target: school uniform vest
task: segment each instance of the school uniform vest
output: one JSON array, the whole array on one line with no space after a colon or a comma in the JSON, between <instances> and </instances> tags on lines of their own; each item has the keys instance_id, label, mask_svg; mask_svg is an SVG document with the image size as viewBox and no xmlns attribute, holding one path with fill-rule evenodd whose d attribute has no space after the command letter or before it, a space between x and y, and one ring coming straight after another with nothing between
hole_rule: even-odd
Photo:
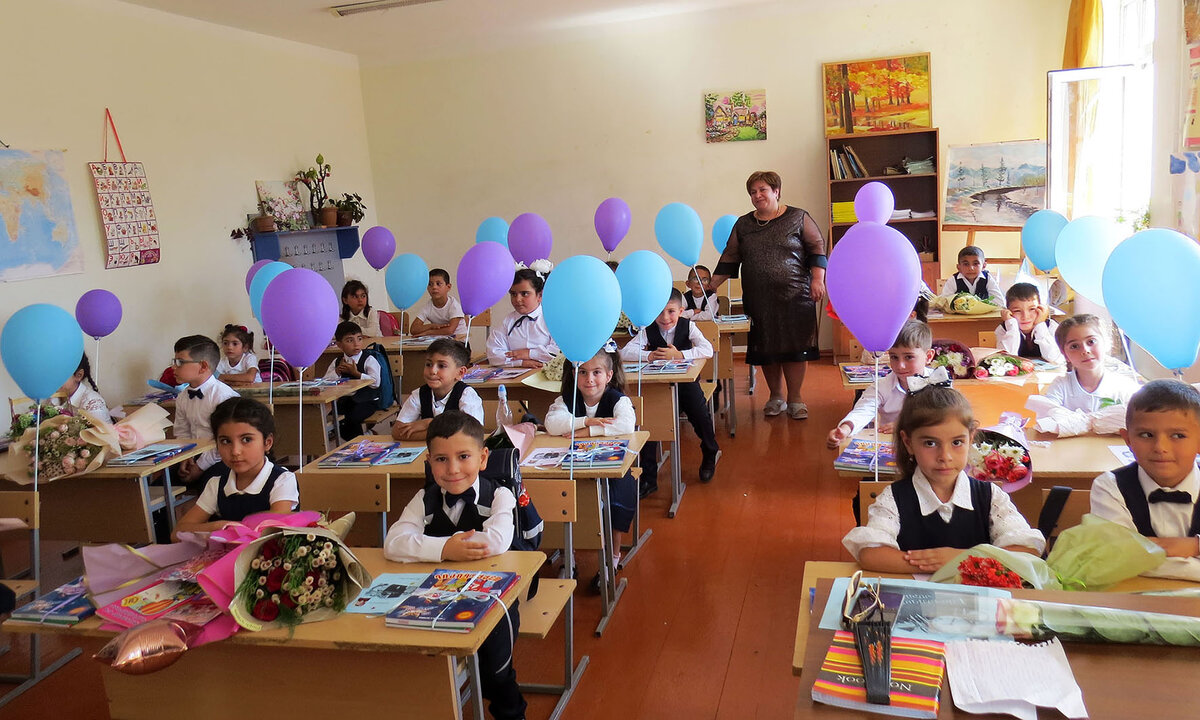
<instances>
[{"instance_id":1,"label":"school uniform vest","mask_svg":"<svg viewBox=\"0 0 1200 720\"><path fill-rule=\"evenodd\" d=\"M420 419L430 419L434 418L433 392L427 385L423 385L419 388L420 414ZM468 384L458 380L446 398L444 411L459 410L459 404L462 395Z\"/></svg>"},{"instance_id":2,"label":"school uniform vest","mask_svg":"<svg viewBox=\"0 0 1200 720\"><path fill-rule=\"evenodd\" d=\"M605 390L600 399L595 414L595 418L612 418L618 401L625 396L621 391L610 387ZM569 409L573 409L574 417L587 417L585 402L580 392L576 390L574 403L564 394L563 401Z\"/></svg>"},{"instance_id":3,"label":"school uniform vest","mask_svg":"<svg viewBox=\"0 0 1200 720\"><path fill-rule=\"evenodd\" d=\"M966 548L991 542L990 531L990 515L992 484L969 479L972 511L955 506L949 522L943 521L937 511L926 516L921 515L920 503L912 479L907 479L892 483L891 488L900 520L900 530L897 537L898 547L904 551L943 547Z\"/></svg>"},{"instance_id":4,"label":"school uniform vest","mask_svg":"<svg viewBox=\"0 0 1200 720\"><path fill-rule=\"evenodd\" d=\"M491 516L496 484L484 476L478 476L479 485L478 496L464 507L457 524L453 523L443 508L444 493L436 483L426 483L424 497L424 534L434 537L449 537L455 533L471 530L482 531L484 522Z\"/></svg>"},{"instance_id":5,"label":"school uniform vest","mask_svg":"<svg viewBox=\"0 0 1200 720\"><path fill-rule=\"evenodd\" d=\"M707 309L708 299L706 294L701 296L699 306L697 306L695 297L690 291L684 295L686 309L703 312Z\"/></svg>"},{"instance_id":6,"label":"school uniform vest","mask_svg":"<svg viewBox=\"0 0 1200 720\"><path fill-rule=\"evenodd\" d=\"M1033 332L1031 331L1028 337L1018 329L1020 340L1018 352L1019 357L1035 359L1042 359L1042 353L1040 347L1032 340ZM1048 318L1045 322L1046 326L1049 327L1050 320Z\"/></svg>"},{"instance_id":7,"label":"school uniform vest","mask_svg":"<svg viewBox=\"0 0 1200 720\"><path fill-rule=\"evenodd\" d=\"M990 279L988 271L984 270L977 279L974 291L970 290L967 281L962 277L961 273L955 273L954 277L956 282L956 291L960 293L970 293L984 300L988 300L989 296L987 287Z\"/></svg>"},{"instance_id":8,"label":"school uniform vest","mask_svg":"<svg viewBox=\"0 0 1200 720\"><path fill-rule=\"evenodd\" d=\"M369 403L378 402L380 395L380 388L367 386L354 392L351 397L355 403ZM357 370L363 377L367 377L365 371L366 362L369 356L367 352L363 350L356 365ZM385 371L381 365L381 373Z\"/></svg>"},{"instance_id":9,"label":"school uniform vest","mask_svg":"<svg viewBox=\"0 0 1200 720\"><path fill-rule=\"evenodd\" d=\"M678 350L683 351L693 348L690 338L690 321L686 318L680 318L675 326L673 346ZM667 344L657 324L652 323L646 327L648 351L665 348Z\"/></svg>"},{"instance_id":10,"label":"school uniform vest","mask_svg":"<svg viewBox=\"0 0 1200 720\"><path fill-rule=\"evenodd\" d=\"M1117 487L1120 492L1137 530L1140 534L1146 537L1158 537L1152 525L1149 510L1149 502L1139 480L1136 462L1113 471ZM1197 509L1197 505L1193 503L1192 516L1188 536L1200 535L1200 513Z\"/></svg>"},{"instance_id":11,"label":"school uniform vest","mask_svg":"<svg viewBox=\"0 0 1200 720\"><path fill-rule=\"evenodd\" d=\"M244 494L225 495L224 486L231 470L221 462L215 466L224 468L224 472L219 473L220 478L217 496L217 517L222 520L239 521L252 514L270 511L271 504L270 496L277 479L288 470L280 464L274 464L269 474L268 479L260 493L254 495Z\"/></svg>"}]
</instances>

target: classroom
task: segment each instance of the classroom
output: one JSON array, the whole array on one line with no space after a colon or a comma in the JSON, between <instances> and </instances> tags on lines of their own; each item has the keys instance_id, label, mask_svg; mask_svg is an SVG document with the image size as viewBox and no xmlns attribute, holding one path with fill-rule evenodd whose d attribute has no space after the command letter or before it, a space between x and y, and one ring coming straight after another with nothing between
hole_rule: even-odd
<instances>
[{"instance_id":1,"label":"classroom","mask_svg":"<svg viewBox=\"0 0 1200 720\"><path fill-rule=\"evenodd\" d=\"M704 224L698 263L723 276L713 222L755 211L745 178L758 171L778 172L781 203L807 211L825 243L842 239L851 227L835 214L862 184L838 178L836 147L879 141L833 138L827 64L923 55L929 119L891 135L931 130L934 167L928 193L896 190L895 207L936 213L895 225L921 252L918 275L935 295L956 270L960 248L978 243L1007 289L1019 265L991 259L1026 258L1019 232L942 221L955 155L978 145L1048 139L1048 72L1064 69L1064 50L1081 38L1085 14L1102 7L1104 28L1092 63L1132 66L1128 132L1139 137L1142 166L1129 171L1120 192L1090 206L1196 236L1194 173L1172 172L1172 155L1188 149L1189 69L1184 17L1191 0L847 0L835 4L808 0L581 0L577 2L429 0L340 16L318 0L41 0L0 5L10 98L0 115L0 152L47 151L59 161L75 232L68 259L49 272L34 254L18 261L18 236L29 228L7 202L15 193L0 167L0 210L12 243L0 252L0 325L32 302L72 309L87 290L104 288L121 299L120 325L99 341L83 338L103 399L114 408L142 396L172 362L174 340L199 333L218 341L227 324L247 326L261 347L262 327L252 311L247 272L261 258L242 231L261 210L256 183L290 180L311 166L329 163L329 199L358 195L364 213L353 229L354 245L374 226L391 230L396 249L450 272L454 296L464 292L457 273L484 220L537 213L553 232L552 263L582 255L619 262L639 250L662 254L676 283L687 280L690 267L663 250L654 220L670 202L688 205ZM585 587L598 565L591 545L582 544L571 631L560 617L543 639L517 639L513 664L523 683L561 676L563 643L590 659L560 717L810 717L837 712L811 702L812 667L801 668L804 616L819 581L853 564L842 538L857 525L850 505L867 473L836 471L828 439L857 398L837 363L856 362L865 344L821 305L816 341L821 356L807 364L802 397L773 396L765 372L753 373L737 340L714 425L721 450L707 483L696 475L711 455L677 416L661 439L668 456L657 491L642 498L636 528L653 532L599 595ZM155 251L117 268L89 162L142 163L156 219ZM0 718L109 717L108 687L87 651L0 709ZM713 100L740 92L756 97L758 141L714 142ZM1024 411L1024 386L964 386L982 425L996 425L1001 410ZM340 278L363 282L374 307L399 316L382 271L357 252L340 260ZM1084 492L1105 467L1085 479L1058 448L1032 444L1033 472ZM615 251L605 252L594 225L597 205L617 197L628 207L631 225ZM1172 377L1200 382L1194 362L1167 367L1137 344L1128 353L1143 380ZM45 541L44 563L59 585L82 572L76 543ZM471 348L479 351L512 310L507 291L490 306L492 327L471 326ZM30 635L0 631L0 645L12 645L0 672L18 672ZM552 716L556 697L526 692L529 719ZM23 545L0 532L0 570L20 563ZM894 266L867 258L861 274L886 286ZM73 647L69 635L42 638L47 660ZM1088 695L1096 679L1079 675L1093 717L1114 717ZM1042 505L1031 489L1013 500L1027 518ZM28 396L8 372L0 372L0 395ZM354 670L373 681L386 671L365 663ZM139 677L121 676L122 693L138 692ZM413 494L392 498L392 523ZM104 518L88 518L95 538L103 537ZM1121 443L1116 434L1079 452ZM732 280L717 292L738 299ZM1200 615L1181 599L1181 614Z\"/></svg>"}]
</instances>

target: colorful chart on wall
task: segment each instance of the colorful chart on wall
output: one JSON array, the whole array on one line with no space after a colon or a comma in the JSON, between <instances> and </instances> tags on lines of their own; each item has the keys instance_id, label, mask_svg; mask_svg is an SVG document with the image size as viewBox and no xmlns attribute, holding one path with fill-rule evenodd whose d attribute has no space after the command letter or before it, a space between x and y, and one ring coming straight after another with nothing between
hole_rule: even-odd
<instances>
[{"instance_id":1,"label":"colorful chart on wall","mask_svg":"<svg viewBox=\"0 0 1200 720\"><path fill-rule=\"evenodd\" d=\"M63 153L59 151L27 151L12 149L0 149L0 231L4 249L0 254L0 281L11 281L83 272L83 261L74 219L69 187L66 179Z\"/></svg>"},{"instance_id":2,"label":"colorful chart on wall","mask_svg":"<svg viewBox=\"0 0 1200 720\"><path fill-rule=\"evenodd\" d=\"M943 226L955 225L1001 227L1020 227L1031 214L1045 208L1047 175L1046 164L1046 142L1042 140L1028 140L948 147L946 168L947 179Z\"/></svg>"},{"instance_id":3,"label":"colorful chart on wall","mask_svg":"<svg viewBox=\"0 0 1200 720\"><path fill-rule=\"evenodd\" d=\"M823 99L826 136L932 127L931 110L930 54L925 53L908 56L823 64Z\"/></svg>"},{"instance_id":4,"label":"colorful chart on wall","mask_svg":"<svg viewBox=\"0 0 1200 720\"><path fill-rule=\"evenodd\" d=\"M138 162L98 162L89 164L96 190L106 243L106 269L157 263L160 258L160 245L157 221L143 164Z\"/></svg>"},{"instance_id":5,"label":"colorful chart on wall","mask_svg":"<svg viewBox=\"0 0 1200 720\"><path fill-rule=\"evenodd\" d=\"M704 93L706 139L708 143L740 141L766 140L767 134L765 89L751 90L722 91Z\"/></svg>"}]
</instances>

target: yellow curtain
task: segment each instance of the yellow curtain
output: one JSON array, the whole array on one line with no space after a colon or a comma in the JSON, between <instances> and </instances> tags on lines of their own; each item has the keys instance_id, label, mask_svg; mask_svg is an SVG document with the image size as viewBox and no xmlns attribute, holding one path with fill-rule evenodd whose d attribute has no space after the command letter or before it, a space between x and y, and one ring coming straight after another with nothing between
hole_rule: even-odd
<instances>
[{"instance_id":1,"label":"yellow curtain","mask_svg":"<svg viewBox=\"0 0 1200 720\"><path fill-rule=\"evenodd\" d=\"M1100 66L1102 62L1101 47L1103 32L1102 0L1072 0L1068 12L1068 20L1064 51L1063 69Z\"/></svg>"}]
</instances>

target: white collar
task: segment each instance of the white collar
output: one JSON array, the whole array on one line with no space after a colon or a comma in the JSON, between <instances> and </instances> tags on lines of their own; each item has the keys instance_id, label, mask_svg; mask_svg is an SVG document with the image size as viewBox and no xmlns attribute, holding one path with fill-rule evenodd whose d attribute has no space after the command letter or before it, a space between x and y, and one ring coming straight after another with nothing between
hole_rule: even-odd
<instances>
[{"instance_id":1,"label":"white collar","mask_svg":"<svg viewBox=\"0 0 1200 720\"><path fill-rule=\"evenodd\" d=\"M343 358L352 363L357 363L363 352L361 349L359 352L352 356L346 355L343 352Z\"/></svg>"},{"instance_id":2,"label":"white collar","mask_svg":"<svg viewBox=\"0 0 1200 720\"><path fill-rule=\"evenodd\" d=\"M239 494L248 495L256 495L260 493L268 481L273 465L270 460L265 460L263 467L245 490L238 490L236 486L236 474L231 468L225 483L223 491L225 496L230 496Z\"/></svg>"},{"instance_id":3,"label":"white collar","mask_svg":"<svg viewBox=\"0 0 1200 720\"><path fill-rule=\"evenodd\" d=\"M193 388L189 384L188 389L195 390L206 391L210 389L215 383L219 382L217 376L213 374L199 386Z\"/></svg>"},{"instance_id":4,"label":"white collar","mask_svg":"<svg viewBox=\"0 0 1200 720\"><path fill-rule=\"evenodd\" d=\"M948 503L944 503L939 499L920 469L916 468L913 475L913 483L918 499L922 516L930 515L945 506L955 506L968 510L974 510L971 500L970 483L965 471L960 471L956 479L951 499Z\"/></svg>"},{"instance_id":5,"label":"white collar","mask_svg":"<svg viewBox=\"0 0 1200 720\"><path fill-rule=\"evenodd\" d=\"M1180 483L1170 488L1163 488L1150 477L1139 464L1138 469L1138 478L1144 494L1148 497L1154 490L1163 489L1174 491L1183 491L1189 493L1194 503L1200 492L1200 475L1194 464L1191 471Z\"/></svg>"},{"instance_id":6,"label":"white collar","mask_svg":"<svg viewBox=\"0 0 1200 720\"><path fill-rule=\"evenodd\" d=\"M364 320L368 320L369 312L365 310L361 313L357 313L350 311L349 319L352 319L356 318Z\"/></svg>"},{"instance_id":7,"label":"white collar","mask_svg":"<svg viewBox=\"0 0 1200 720\"><path fill-rule=\"evenodd\" d=\"M68 399L68 403L74 406L80 405L88 390L86 386L87 380L83 379Z\"/></svg>"}]
</instances>

